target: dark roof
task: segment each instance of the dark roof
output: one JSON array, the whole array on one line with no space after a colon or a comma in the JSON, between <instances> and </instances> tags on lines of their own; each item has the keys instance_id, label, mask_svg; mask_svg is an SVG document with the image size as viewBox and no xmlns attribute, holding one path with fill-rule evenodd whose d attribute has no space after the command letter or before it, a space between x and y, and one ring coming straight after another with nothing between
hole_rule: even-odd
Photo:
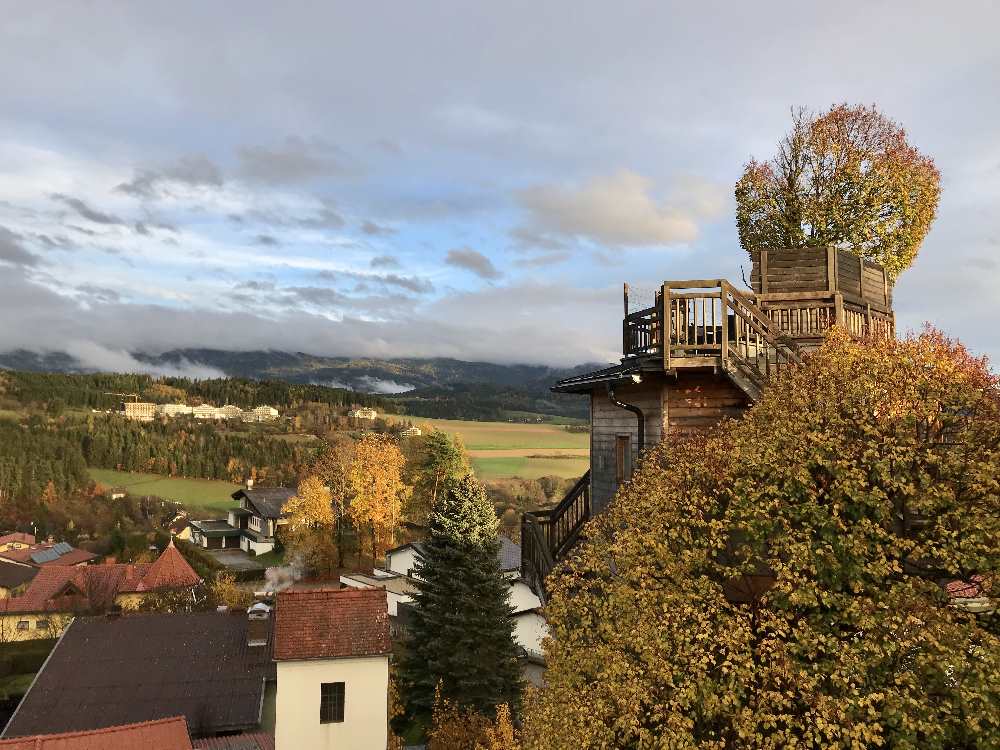
<instances>
[{"instance_id":1,"label":"dark roof","mask_svg":"<svg viewBox=\"0 0 1000 750\"><path fill-rule=\"evenodd\" d=\"M293 660L375 656L388 654L391 650L386 593L380 589L350 589L323 589L304 591L285 591L278 594L275 609L274 656L275 660Z\"/></svg>"},{"instance_id":2,"label":"dark roof","mask_svg":"<svg viewBox=\"0 0 1000 750\"><path fill-rule=\"evenodd\" d=\"M16 564L0 560L0 587L11 589L15 588L33 579L38 574L39 569Z\"/></svg>"},{"instance_id":3,"label":"dark roof","mask_svg":"<svg viewBox=\"0 0 1000 750\"><path fill-rule=\"evenodd\" d=\"M183 715L193 735L256 729L259 723L265 680L272 673L271 646L247 646L248 619L245 613L223 614L212 612L187 614L149 614L75 619L57 644L5 730L4 737L92 729Z\"/></svg>"},{"instance_id":4,"label":"dark roof","mask_svg":"<svg viewBox=\"0 0 1000 750\"><path fill-rule=\"evenodd\" d=\"M288 488L264 488L260 489L240 489L232 495L234 500L245 498L257 511L263 518L277 519L282 516L282 507L286 501L295 495L296 490Z\"/></svg>"},{"instance_id":5,"label":"dark roof","mask_svg":"<svg viewBox=\"0 0 1000 750\"><path fill-rule=\"evenodd\" d=\"M81 732L65 732L58 734L41 734L9 740L0 740L0 748L7 750L135 750L138 746L150 750L191 750L191 742L183 716L175 716L168 719L163 719Z\"/></svg>"},{"instance_id":6,"label":"dark roof","mask_svg":"<svg viewBox=\"0 0 1000 750\"><path fill-rule=\"evenodd\" d=\"M559 381L550 389L555 392L570 393L590 393L595 386L621 380L634 373L640 371L642 363L640 359L629 359L617 365L585 374L571 377Z\"/></svg>"},{"instance_id":7,"label":"dark roof","mask_svg":"<svg viewBox=\"0 0 1000 750\"><path fill-rule=\"evenodd\" d=\"M0 741L0 749L7 750L133 750L138 747L150 750L193 750L184 717L179 716L159 720L78 732L38 735Z\"/></svg>"}]
</instances>

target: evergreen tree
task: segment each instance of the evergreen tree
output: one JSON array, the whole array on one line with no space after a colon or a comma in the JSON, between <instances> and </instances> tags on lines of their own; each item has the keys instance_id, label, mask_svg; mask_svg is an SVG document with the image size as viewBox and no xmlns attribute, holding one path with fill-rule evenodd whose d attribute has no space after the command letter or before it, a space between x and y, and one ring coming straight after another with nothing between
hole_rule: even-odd
<instances>
[{"instance_id":1,"label":"evergreen tree","mask_svg":"<svg viewBox=\"0 0 1000 750\"><path fill-rule=\"evenodd\" d=\"M444 697L464 707L492 717L498 704L517 704L520 691L520 675L516 657L507 584L498 561L498 518L483 488L470 474L463 479L448 481L429 517L429 534L415 569L418 591L400 670L401 685L409 718L428 726L438 685Z\"/></svg>"}]
</instances>

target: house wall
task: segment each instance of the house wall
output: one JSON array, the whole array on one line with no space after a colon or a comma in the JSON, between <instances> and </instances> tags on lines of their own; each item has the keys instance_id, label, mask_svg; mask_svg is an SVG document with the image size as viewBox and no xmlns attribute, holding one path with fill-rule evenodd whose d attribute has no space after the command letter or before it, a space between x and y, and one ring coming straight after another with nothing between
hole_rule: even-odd
<instances>
[{"instance_id":1,"label":"house wall","mask_svg":"<svg viewBox=\"0 0 1000 750\"><path fill-rule=\"evenodd\" d=\"M711 370L681 370L674 375L643 374L643 383L622 385L614 389L617 400L638 406L645 414L645 446L651 447L670 435L682 436L707 429L726 417L739 418L750 405L749 397L726 377ZM591 394L591 484L593 512L603 511L617 490L616 475L616 440L619 435L628 435L630 450L625 475L630 476L638 459L638 432L636 415L615 405L608 398L606 389L600 387Z\"/></svg>"},{"instance_id":2,"label":"house wall","mask_svg":"<svg viewBox=\"0 0 1000 750\"><path fill-rule=\"evenodd\" d=\"M626 469L626 477L630 474L638 456L638 432L636 415L611 403L605 387L593 391L591 398L591 496L593 512L600 512L606 506L617 490L616 475L616 440L619 435L628 435L630 451ZM644 412L646 446L654 445L661 440L664 430L664 378L654 374L644 374L642 384L621 385L615 389L616 399L637 406Z\"/></svg>"},{"instance_id":3,"label":"house wall","mask_svg":"<svg viewBox=\"0 0 1000 750\"><path fill-rule=\"evenodd\" d=\"M542 641L548 634L547 624L544 618L536 612L526 612L514 617L515 629L514 634L515 642L526 650L538 654L542 654Z\"/></svg>"},{"instance_id":4,"label":"house wall","mask_svg":"<svg viewBox=\"0 0 1000 750\"><path fill-rule=\"evenodd\" d=\"M345 748L356 750L383 750L387 747L388 656L277 662L275 750L339 750ZM344 722L320 724L320 684L333 682L345 682L345 699Z\"/></svg>"},{"instance_id":5,"label":"house wall","mask_svg":"<svg viewBox=\"0 0 1000 750\"><path fill-rule=\"evenodd\" d=\"M25 614L8 614L0 615L0 643L6 643L58 637L72 619L72 615L65 613L50 613L44 614L29 613ZM26 630L17 629L18 623L23 621L29 624Z\"/></svg>"},{"instance_id":6,"label":"house wall","mask_svg":"<svg viewBox=\"0 0 1000 750\"><path fill-rule=\"evenodd\" d=\"M541 602L539 598L531 589L526 582L518 580L511 583L510 590L509 600L514 612L521 612L530 609L534 609L541 606Z\"/></svg>"},{"instance_id":7,"label":"house wall","mask_svg":"<svg viewBox=\"0 0 1000 750\"><path fill-rule=\"evenodd\" d=\"M404 548L387 554L387 569L395 573L402 575L411 575L411 572L415 566L418 555L416 551L413 547L406 547Z\"/></svg>"}]
</instances>

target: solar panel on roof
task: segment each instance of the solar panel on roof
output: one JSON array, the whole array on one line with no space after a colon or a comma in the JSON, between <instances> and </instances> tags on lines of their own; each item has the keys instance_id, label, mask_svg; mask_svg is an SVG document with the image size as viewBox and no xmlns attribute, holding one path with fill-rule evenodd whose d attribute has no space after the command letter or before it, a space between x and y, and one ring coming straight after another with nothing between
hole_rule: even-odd
<instances>
[{"instance_id":1,"label":"solar panel on roof","mask_svg":"<svg viewBox=\"0 0 1000 750\"><path fill-rule=\"evenodd\" d=\"M60 556L58 552L56 552L54 548L50 548L33 553L31 556L32 561L38 564L42 564L56 560Z\"/></svg>"},{"instance_id":2,"label":"solar panel on roof","mask_svg":"<svg viewBox=\"0 0 1000 750\"><path fill-rule=\"evenodd\" d=\"M72 551L73 549L71 545L65 542L59 542L52 548L57 554L57 556L61 556L68 553Z\"/></svg>"}]
</instances>

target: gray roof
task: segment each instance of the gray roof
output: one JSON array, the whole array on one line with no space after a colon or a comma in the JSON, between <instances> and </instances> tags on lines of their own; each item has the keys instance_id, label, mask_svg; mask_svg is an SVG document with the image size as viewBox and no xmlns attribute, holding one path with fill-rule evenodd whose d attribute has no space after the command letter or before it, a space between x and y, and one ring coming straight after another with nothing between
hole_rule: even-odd
<instances>
[{"instance_id":1,"label":"gray roof","mask_svg":"<svg viewBox=\"0 0 1000 750\"><path fill-rule=\"evenodd\" d=\"M278 519L282 517L282 508L286 501L295 495L296 490L288 488L263 488L259 489L240 489L232 495L233 499L238 501L245 497L249 504L253 506L263 518Z\"/></svg>"},{"instance_id":2,"label":"gray roof","mask_svg":"<svg viewBox=\"0 0 1000 750\"><path fill-rule=\"evenodd\" d=\"M581 375L575 376L558 381L550 390L565 393L589 393L599 385L621 381L632 374L641 370L642 362L639 358L632 358L614 366Z\"/></svg>"},{"instance_id":3,"label":"gray roof","mask_svg":"<svg viewBox=\"0 0 1000 750\"><path fill-rule=\"evenodd\" d=\"M38 568L13 563L0 560L0 587L11 589L15 588L33 579L38 572Z\"/></svg>"},{"instance_id":4,"label":"gray roof","mask_svg":"<svg viewBox=\"0 0 1000 750\"><path fill-rule=\"evenodd\" d=\"M158 614L76 618L60 639L3 733L3 738L94 729L184 715L193 736L256 728L260 720L265 678L272 677L271 645L253 647L247 646L247 614L210 613Z\"/></svg>"}]
</instances>

